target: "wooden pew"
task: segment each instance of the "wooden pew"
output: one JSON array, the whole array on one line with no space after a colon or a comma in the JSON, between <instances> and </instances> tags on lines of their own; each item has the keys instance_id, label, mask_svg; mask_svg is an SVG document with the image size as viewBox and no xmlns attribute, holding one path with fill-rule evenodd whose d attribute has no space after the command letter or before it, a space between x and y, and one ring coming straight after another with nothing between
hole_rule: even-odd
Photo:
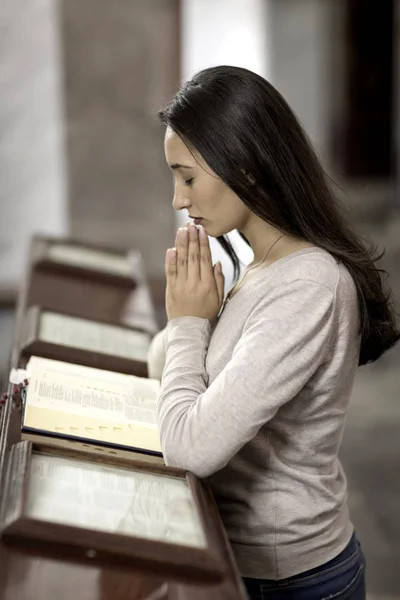
<instances>
[{"instance_id":1,"label":"wooden pew","mask_svg":"<svg viewBox=\"0 0 400 600\"><path fill-rule=\"evenodd\" d=\"M108 281L106 277L91 279L85 278L80 274L66 273L61 270L47 270L36 262L37 250L47 238L37 236L32 240L29 254L30 258L26 275L22 284L17 300L14 342L12 351L11 364L17 365L19 349L19 338L26 309L36 304L44 309L67 313L86 318L143 328L153 334L157 331L158 327L149 287L145 276L143 262L138 252L131 252L130 257L132 268L132 277L137 285L133 288L115 285L112 279Z\"/></svg>"},{"instance_id":2,"label":"wooden pew","mask_svg":"<svg viewBox=\"0 0 400 600\"><path fill-rule=\"evenodd\" d=\"M0 540L0 600L68 600L75 598L82 600L130 600L166 598L173 600L244 600L246 596L212 495L207 488L206 492L209 517L213 523L213 548L224 566L224 575L219 583L191 583L189 575L182 572L179 577L161 578L156 572L143 569L128 570L115 567L103 568L46 558L31 551L24 554L7 546ZM47 309L72 313L78 316L122 323L145 328L153 332L157 329L153 307L140 258L137 254L132 272L138 281L135 289L122 289L100 281L83 280L70 274L61 274L39 270L31 263L18 299L15 333L11 357L11 366L17 366L20 352L21 328L27 307L38 304ZM19 406L9 402L0 410L0 473L4 472L11 447L21 439ZM104 448L93 446L88 450L95 455L104 452ZM53 441L63 447L67 444L64 440ZM134 453L121 451L123 456L129 456ZM78 450L82 444L75 442L74 447ZM36 241L34 239L32 249L33 255ZM30 438L35 442L35 435ZM2 492L0 486L0 502Z\"/></svg>"}]
</instances>

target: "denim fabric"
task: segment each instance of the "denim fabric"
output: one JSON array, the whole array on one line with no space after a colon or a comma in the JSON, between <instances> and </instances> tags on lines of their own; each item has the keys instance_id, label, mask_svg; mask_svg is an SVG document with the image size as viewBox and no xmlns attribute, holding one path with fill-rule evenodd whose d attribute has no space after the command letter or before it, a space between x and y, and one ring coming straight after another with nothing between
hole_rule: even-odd
<instances>
[{"instance_id":1,"label":"denim fabric","mask_svg":"<svg viewBox=\"0 0 400 600\"><path fill-rule=\"evenodd\" d=\"M243 579L250 600L366 600L365 577L366 562L359 543L354 533L348 545L337 557L321 566L295 576L279 581L247 578Z\"/></svg>"}]
</instances>

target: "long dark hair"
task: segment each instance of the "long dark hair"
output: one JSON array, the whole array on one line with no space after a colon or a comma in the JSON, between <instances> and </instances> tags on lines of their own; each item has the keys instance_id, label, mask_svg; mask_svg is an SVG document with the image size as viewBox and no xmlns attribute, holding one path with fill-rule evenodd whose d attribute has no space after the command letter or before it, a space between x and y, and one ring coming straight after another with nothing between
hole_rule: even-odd
<instances>
[{"instance_id":1,"label":"long dark hair","mask_svg":"<svg viewBox=\"0 0 400 600\"><path fill-rule=\"evenodd\" d=\"M202 70L183 86L171 101L159 114L162 122L173 129L187 143L197 150L215 173L232 189L253 212L265 221L288 234L298 236L327 251L346 266L355 283L359 300L361 333L360 365L375 361L400 338L389 294L384 292L381 277L382 271L374 264L378 258L349 227L329 186L323 169L304 131L286 102L273 86L260 76L246 69L229 66L220 66ZM239 264L238 258L228 239L222 236L217 238L232 260L237 275Z\"/></svg>"}]
</instances>

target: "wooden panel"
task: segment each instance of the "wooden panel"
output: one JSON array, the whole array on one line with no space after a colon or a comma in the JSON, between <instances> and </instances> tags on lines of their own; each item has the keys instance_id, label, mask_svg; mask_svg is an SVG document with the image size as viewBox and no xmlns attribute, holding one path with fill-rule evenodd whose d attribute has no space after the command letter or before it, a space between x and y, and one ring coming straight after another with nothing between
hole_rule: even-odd
<instances>
[{"instance_id":1,"label":"wooden panel","mask_svg":"<svg viewBox=\"0 0 400 600\"><path fill-rule=\"evenodd\" d=\"M59 448L50 442L35 444L25 440L12 446L8 470L2 480L3 491L0 506L3 522L1 526L6 546L17 547L19 551L74 563L128 569L139 567L147 570L154 569L165 577L174 577L191 583L218 582L222 580L224 565L214 548L217 515L209 510L210 495L206 496L207 483L201 483L192 474L182 470L132 459L88 453L72 448ZM106 513L102 512L89 524L82 526L79 516L75 513L72 521L69 511L62 513L65 500L71 503L75 499L66 497L65 488L54 496L48 486L49 480L40 488L41 498L47 497L46 506L51 497L57 508L50 514L44 515L40 500L38 506L32 507L32 498L28 503L29 489L35 476L32 467L33 461L39 461L36 483L42 482L42 470L49 468L48 475L54 483L59 475L54 469L68 465L82 473L90 473L91 477L101 476L103 467L107 470L108 477L114 477L117 489L120 484L120 477L124 477L126 482L136 480L145 494L143 485L150 480L148 490L152 490L155 483L158 490L157 496L153 496L153 511L151 506L141 513L150 528L150 519L160 517L173 519L179 497L190 503L191 512L180 512L179 526L186 522L188 532L193 531L193 537L184 542L180 531L170 523L170 537L164 528L166 521L152 529L153 535L144 534L148 529L137 529L137 523L131 523L131 512L141 511L139 498L130 495L130 506L117 514L119 522L125 513L128 520L125 529L117 525L115 532L108 527ZM89 491L78 504L92 507L92 511L100 510ZM168 500L168 492L175 492L175 502ZM181 496L176 494L178 481ZM118 500L119 488L113 498ZM150 504L152 496L146 496ZM83 491L77 488L77 495Z\"/></svg>"},{"instance_id":2,"label":"wooden panel","mask_svg":"<svg viewBox=\"0 0 400 600\"><path fill-rule=\"evenodd\" d=\"M154 569L150 572L144 568L127 570L118 568L97 568L64 562L56 559L39 558L35 547L28 547L24 553L18 553L0 542L0 600L38 600L53 600L56 596L57 600L69 600L74 597L86 600L123 600L147 598L148 591L162 586L168 593L162 597L170 599L183 600L246 600L245 592L233 560L231 550L221 523L217 508L209 489L205 489L205 501L207 508L208 529L213 550L225 566L223 579L220 583L189 584L178 580L186 578L184 573L161 580L156 576ZM163 469L154 465L154 469Z\"/></svg>"}]
</instances>

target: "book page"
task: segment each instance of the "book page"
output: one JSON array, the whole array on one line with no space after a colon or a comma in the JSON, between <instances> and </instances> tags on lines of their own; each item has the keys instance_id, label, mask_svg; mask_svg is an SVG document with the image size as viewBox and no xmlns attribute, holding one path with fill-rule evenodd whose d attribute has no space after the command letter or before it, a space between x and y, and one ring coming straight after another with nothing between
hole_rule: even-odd
<instances>
[{"instance_id":1,"label":"book page","mask_svg":"<svg viewBox=\"0 0 400 600\"><path fill-rule=\"evenodd\" d=\"M25 516L32 518L79 527L201 548L206 548L206 540L192 495L184 479L138 471L39 453L33 453L31 463Z\"/></svg>"},{"instance_id":2,"label":"book page","mask_svg":"<svg viewBox=\"0 0 400 600\"><path fill-rule=\"evenodd\" d=\"M39 339L46 342L110 355L123 358L146 362L151 338L147 332L142 332L81 318L47 311L40 312Z\"/></svg>"},{"instance_id":3,"label":"book page","mask_svg":"<svg viewBox=\"0 0 400 600\"><path fill-rule=\"evenodd\" d=\"M37 357L31 357L27 366L30 379L26 397L24 417L24 426L61 435L72 436L161 452L158 430L156 422L156 408L160 385L158 381L114 372Z\"/></svg>"},{"instance_id":4,"label":"book page","mask_svg":"<svg viewBox=\"0 0 400 600\"><path fill-rule=\"evenodd\" d=\"M113 253L84 247L58 243L53 243L48 247L46 258L55 262L98 271L110 274L119 275L130 279L133 277L132 268L128 260L127 256L115 254Z\"/></svg>"}]
</instances>

